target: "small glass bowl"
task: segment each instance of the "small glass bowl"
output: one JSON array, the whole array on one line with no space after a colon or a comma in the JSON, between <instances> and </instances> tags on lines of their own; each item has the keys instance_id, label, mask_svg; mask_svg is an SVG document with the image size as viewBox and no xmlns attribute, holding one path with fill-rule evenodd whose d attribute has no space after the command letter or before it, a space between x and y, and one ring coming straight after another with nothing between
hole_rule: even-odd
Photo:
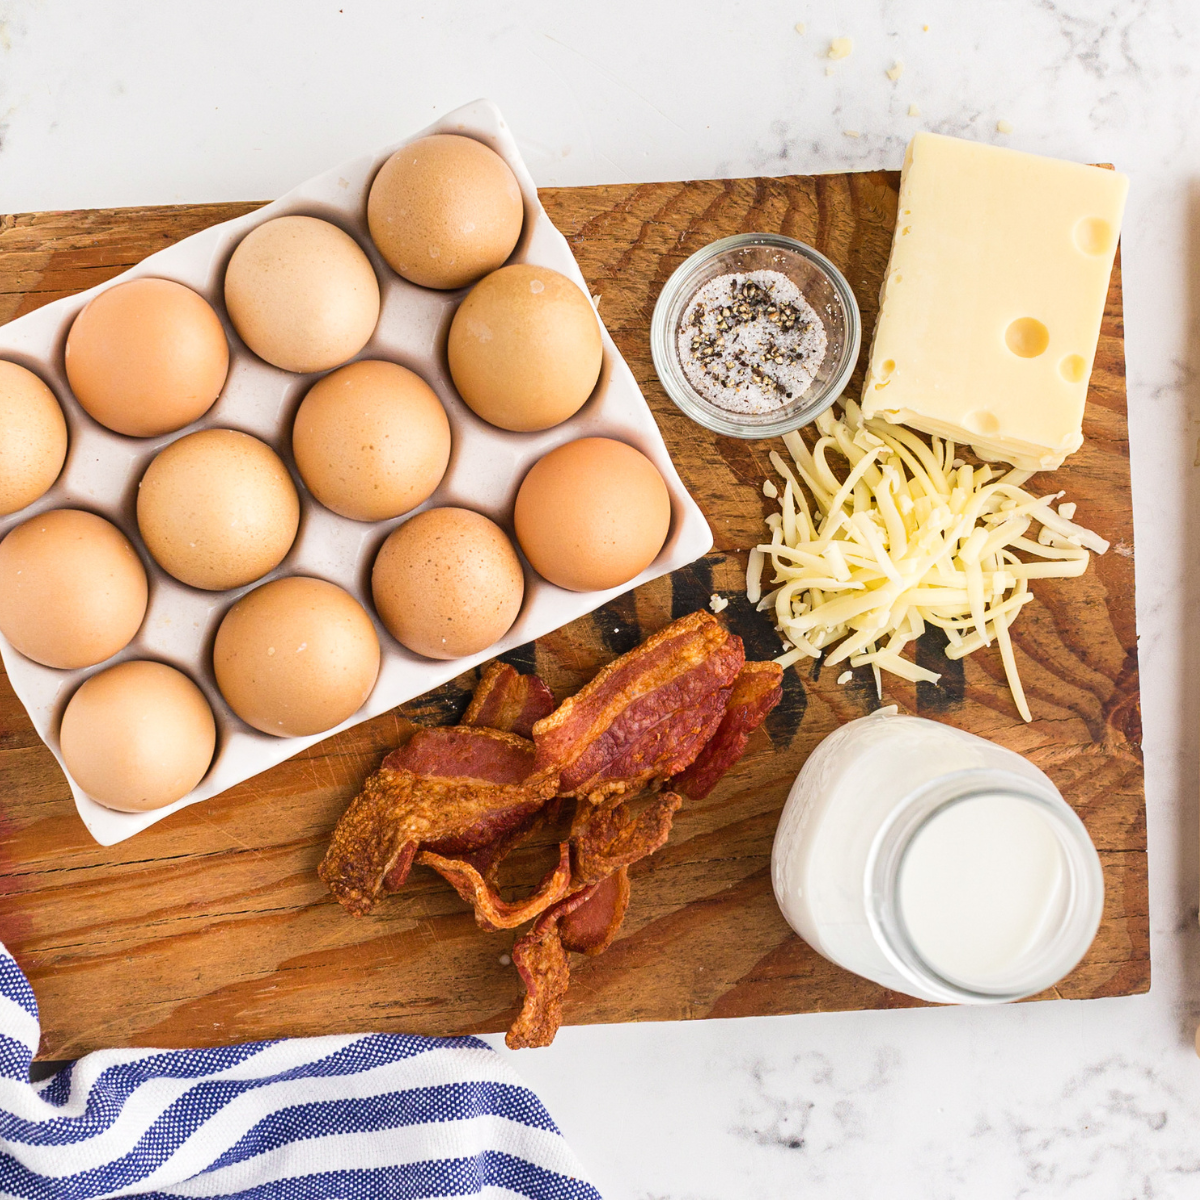
<instances>
[{"instance_id":1,"label":"small glass bowl","mask_svg":"<svg viewBox=\"0 0 1200 1200\"><path fill-rule=\"evenodd\" d=\"M807 424L831 406L844 389L854 369L860 349L861 327L859 307L849 284L834 264L809 245L774 233L745 233L717 240L689 257L668 279L656 303L651 323L650 340L654 367L668 395L681 411L699 424L719 434L747 439L778 436ZM780 408L764 413L739 413L715 405L692 388L680 361L678 339L683 317L697 291L715 277L735 272L744 273L762 269L775 270L787 276L799 289L824 322L828 347L819 369L807 391Z\"/></svg>"}]
</instances>

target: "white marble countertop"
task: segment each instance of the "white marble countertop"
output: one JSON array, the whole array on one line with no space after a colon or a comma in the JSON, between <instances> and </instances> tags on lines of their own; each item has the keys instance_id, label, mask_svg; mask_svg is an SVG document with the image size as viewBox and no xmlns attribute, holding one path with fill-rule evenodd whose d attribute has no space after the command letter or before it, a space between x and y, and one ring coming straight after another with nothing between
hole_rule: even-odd
<instances>
[{"instance_id":1,"label":"white marble countertop","mask_svg":"<svg viewBox=\"0 0 1200 1200\"><path fill-rule=\"evenodd\" d=\"M1197 824L1200 639L1196 635L1200 523L1195 519L1200 442L1200 11L1195 0L894 0L754 2L747 0L611 0L599 5L463 2L421 6L347 0L165 5L149 0L0 0L0 211L267 198L349 156L424 126L433 115L484 94L501 104L539 184L560 184L897 167L911 132L922 127L1085 161L1111 161L1133 177L1123 247L1150 850L1153 991L1135 999L1031 1004L993 1011L941 1009L564 1029L551 1049L520 1054L514 1064L541 1093L608 1200L714 1200L839 1197L929 1200L1047 1197L1095 1200L1200 1196L1200 1067L1191 1044L1200 1011L1200 933L1197 929ZM833 36L853 37L853 55L832 65L824 55ZM905 71L895 83L884 74L899 59Z\"/></svg>"}]
</instances>

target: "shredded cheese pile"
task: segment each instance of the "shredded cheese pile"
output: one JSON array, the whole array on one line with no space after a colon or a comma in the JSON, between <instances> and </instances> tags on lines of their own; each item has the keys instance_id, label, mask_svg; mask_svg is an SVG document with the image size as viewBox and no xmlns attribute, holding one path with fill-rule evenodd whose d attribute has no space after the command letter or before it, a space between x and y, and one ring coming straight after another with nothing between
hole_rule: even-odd
<instances>
[{"instance_id":1,"label":"shredded cheese pile","mask_svg":"<svg viewBox=\"0 0 1200 1200\"><path fill-rule=\"evenodd\" d=\"M766 518L772 541L750 550L746 596L761 611L773 610L788 651L776 660L786 667L804 657L818 658L830 647L825 664L871 665L881 697L883 670L910 681L936 683L941 676L903 657L901 651L933 624L947 633L946 657L958 660L996 641L1014 700L1024 721L1032 719L1017 670L1009 628L1031 596L1030 579L1080 576L1086 571L1092 550L1103 555L1109 543L1072 521L1074 505L1051 506L1063 493L1038 497L1023 489L1032 472L971 466L955 458L956 444L934 437L931 444L909 429L878 420L863 420L858 405L847 399L840 419L829 410L816 421L819 436L811 451L797 431L783 437L793 464L773 450L770 460L784 482L782 492L768 480L763 493L780 499L781 511ZM762 595L762 573L768 559L774 571L774 590ZM840 456L850 468L839 478L828 461L831 453ZM1035 540L1026 536L1035 521L1040 527ZM1017 552L1042 560L1023 562Z\"/></svg>"}]
</instances>

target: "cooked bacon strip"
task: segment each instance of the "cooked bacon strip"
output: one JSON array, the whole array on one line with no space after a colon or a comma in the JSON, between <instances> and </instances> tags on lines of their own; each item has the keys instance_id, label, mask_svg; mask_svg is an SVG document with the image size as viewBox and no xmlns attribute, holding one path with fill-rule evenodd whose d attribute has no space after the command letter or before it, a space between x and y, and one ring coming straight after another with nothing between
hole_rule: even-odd
<instances>
[{"instance_id":1,"label":"cooked bacon strip","mask_svg":"<svg viewBox=\"0 0 1200 1200\"><path fill-rule=\"evenodd\" d=\"M457 853L455 857L475 868L487 882L495 883L501 865L508 855L547 823L556 821L560 810L560 801L556 798L544 804L540 803L537 808L506 832L476 849Z\"/></svg>"},{"instance_id":2,"label":"cooked bacon strip","mask_svg":"<svg viewBox=\"0 0 1200 1200\"><path fill-rule=\"evenodd\" d=\"M562 1022L562 1001L570 981L569 960L558 931L558 918L554 909L542 916L532 929L513 945L512 958L526 991L521 1011L506 1035L506 1045L511 1049L549 1046ZM580 904L588 897L585 891L578 894ZM569 904L577 897L568 897L561 905Z\"/></svg>"},{"instance_id":3,"label":"cooked bacon strip","mask_svg":"<svg viewBox=\"0 0 1200 1200\"><path fill-rule=\"evenodd\" d=\"M569 787L582 773L589 772L574 792L596 802L634 793L655 781L671 775L691 762L719 727L724 715L729 688L718 688L705 695L698 703L669 713L644 731L611 728L578 763L579 773L560 787ZM641 714L630 711L630 723L641 724ZM616 744L626 734L632 734L625 745ZM635 708L646 705L655 698L648 698Z\"/></svg>"},{"instance_id":4,"label":"cooked bacon strip","mask_svg":"<svg viewBox=\"0 0 1200 1200\"><path fill-rule=\"evenodd\" d=\"M494 729L460 726L421 728L403 745L386 756L381 765L394 770L405 769L414 774L432 778L460 778L507 785L522 784L533 771L536 754L534 745L525 738Z\"/></svg>"},{"instance_id":5,"label":"cooked bacon strip","mask_svg":"<svg viewBox=\"0 0 1200 1200\"><path fill-rule=\"evenodd\" d=\"M627 867L621 867L618 871L588 889L589 894L585 902L567 913L559 922L559 936L565 950L594 956L604 952L614 939L622 923L629 903L630 889Z\"/></svg>"},{"instance_id":6,"label":"cooked bacon strip","mask_svg":"<svg viewBox=\"0 0 1200 1200\"><path fill-rule=\"evenodd\" d=\"M683 801L677 793L664 792L656 797L635 816L627 802L611 808L586 807L578 813L571 829L575 886L591 885L653 853L668 841L674 815Z\"/></svg>"},{"instance_id":7,"label":"cooked bacon strip","mask_svg":"<svg viewBox=\"0 0 1200 1200\"><path fill-rule=\"evenodd\" d=\"M537 769L560 773L560 795L583 797L597 803L681 772L691 763L722 720L728 690L745 661L741 640L725 631L710 613L701 611L680 619L604 668L583 689L533 726Z\"/></svg>"},{"instance_id":8,"label":"cooked bacon strip","mask_svg":"<svg viewBox=\"0 0 1200 1200\"><path fill-rule=\"evenodd\" d=\"M674 813L682 802L677 794L663 793L635 816L626 802L609 809L588 806L576 818L571 834L575 891L543 913L531 930L514 944L512 957L527 991L522 1010L505 1039L510 1049L550 1045L561 1022L561 1006L570 978L568 950L596 956L608 948L622 924L629 899L628 866L660 848L667 841Z\"/></svg>"},{"instance_id":9,"label":"cooked bacon strip","mask_svg":"<svg viewBox=\"0 0 1200 1200\"><path fill-rule=\"evenodd\" d=\"M533 928L513 945L512 958L526 990L521 1012L505 1037L509 1049L548 1046L562 1023L562 1002L570 981L568 950L595 956L609 947L623 920L629 899L629 882L626 868L622 868L609 877L573 893L540 916Z\"/></svg>"},{"instance_id":10,"label":"cooked bacon strip","mask_svg":"<svg viewBox=\"0 0 1200 1200\"><path fill-rule=\"evenodd\" d=\"M511 834L554 797L558 783L553 773L530 774L534 756L526 739L486 728L441 727L419 730L405 746L387 756L339 821L318 873L338 901L356 916L370 911L381 897L401 887L418 849L422 847L444 856L457 856L485 847Z\"/></svg>"},{"instance_id":11,"label":"cooked bacon strip","mask_svg":"<svg viewBox=\"0 0 1200 1200\"><path fill-rule=\"evenodd\" d=\"M497 660L490 664L479 681L471 702L460 723L464 726L491 728L529 738L532 726L537 720L553 711L555 703L552 693L537 675L521 675L510 665ZM558 804L550 804L538 810L504 835L475 850L461 855L462 860L476 869L487 882L494 884L501 863L514 849L525 841L549 819L556 819Z\"/></svg>"},{"instance_id":12,"label":"cooked bacon strip","mask_svg":"<svg viewBox=\"0 0 1200 1200\"><path fill-rule=\"evenodd\" d=\"M405 770L432 781L442 779L509 786L524 785L531 776L535 755L532 744L521 737L492 729L448 726L420 729L408 742L385 758L382 766ZM422 847L442 856L479 855L490 863L502 845L510 849L531 832L546 803L544 787L537 787L537 794L523 801L516 797L515 802L497 804L459 824L457 828L422 842ZM506 793L504 799L512 802L515 797Z\"/></svg>"},{"instance_id":13,"label":"cooked bacon strip","mask_svg":"<svg viewBox=\"0 0 1200 1200\"><path fill-rule=\"evenodd\" d=\"M497 660L490 665L481 677L469 706L461 720L461 725L487 727L512 733L529 739L534 723L554 711L555 701L547 685L535 674L522 675L510 665Z\"/></svg>"},{"instance_id":14,"label":"cooked bacon strip","mask_svg":"<svg viewBox=\"0 0 1200 1200\"><path fill-rule=\"evenodd\" d=\"M660 848L668 838L673 817L682 802L677 794L664 793L635 816L626 802L609 809L589 807L582 811L572 826L573 891L542 914L532 930L514 944L513 959L527 990L523 1011L505 1039L510 1048L549 1045L561 1021L561 1003L569 982L568 950L597 956L609 947L623 921L630 897L628 866Z\"/></svg>"},{"instance_id":15,"label":"cooked bacon strip","mask_svg":"<svg viewBox=\"0 0 1200 1200\"><path fill-rule=\"evenodd\" d=\"M741 758L751 734L779 702L782 696L782 668L775 662L747 662L737 677L726 705L723 718L715 733L688 768L668 782L668 786L681 792L689 799L699 800L708 795L719 780Z\"/></svg>"},{"instance_id":16,"label":"cooked bacon strip","mask_svg":"<svg viewBox=\"0 0 1200 1200\"><path fill-rule=\"evenodd\" d=\"M465 860L448 858L428 851L419 854L417 861L434 869L455 888L462 899L473 906L477 923L487 932L513 928L539 916L569 893L571 885L570 843L564 841L560 846L559 861L545 877L532 895L521 901L507 903L475 866Z\"/></svg>"}]
</instances>

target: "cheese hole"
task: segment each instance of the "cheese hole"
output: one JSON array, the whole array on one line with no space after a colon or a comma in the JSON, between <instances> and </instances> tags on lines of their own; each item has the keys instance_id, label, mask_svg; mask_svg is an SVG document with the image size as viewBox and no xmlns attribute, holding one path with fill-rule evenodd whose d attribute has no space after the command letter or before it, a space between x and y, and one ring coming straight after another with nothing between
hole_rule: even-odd
<instances>
[{"instance_id":1,"label":"cheese hole","mask_svg":"<svg viewBox=\"0 0 1200 1200\"><path fill-rule=\"evenodd\" d=\"M895 361L889 358L883 361L880 366L879 377L882 380L887 380L895 370Z\"/></svg>"},{"instance_id":2,"label":"cheese hole","mask_svg":"<svg viewBox=\"0 0 1200 1200\"><path fill-rule=\"evenodd\" d=\"M1113 248L1115 238L1112 224L1103 218L1090 217L1082 219L1076 224L1073 237L1077 248L1085 254L1092 256L1100 256L1108 254Z\"/></svg>"},{"instance_id":3,"label":"cheese hole","mask_svg":"<svg viewBox=\"0 0 1200 1200\"><path fill-rule=\"evenodd\" d=\"M1013 321L1006 330L1005 337L1006 344L1011 352L1022 358L1033 358L1039 356L1047 349L1049 341L1049 333L1045 325L1035 318L1025 317Z\"/></svg>"},{"instance_id":4,"label":"cheese hole","mask_svg":"<svg viewBox=\"0 0 1200 1200\"><path fill-rule=\"evenodd\" d=\"M1059 364L1059 371L1063 379L1070 383L1080 383L1085 379L1087 372L1087 365L1085 360L1081 355L1073 354L1063 358Z\"/></svg>"},{"instance_id":5,"label":"cheese hole","mask_svg":"<svg viewBox=\"0 0 1200 1200\"><path fill-rule=\"evenodd\" d=\"M963 425L970 432L982 435L989 435L997 433L1000 428L1000 421L996 414L987 410L976 410L967 414L963 419Z\"/></svg>"}]
</instances>

